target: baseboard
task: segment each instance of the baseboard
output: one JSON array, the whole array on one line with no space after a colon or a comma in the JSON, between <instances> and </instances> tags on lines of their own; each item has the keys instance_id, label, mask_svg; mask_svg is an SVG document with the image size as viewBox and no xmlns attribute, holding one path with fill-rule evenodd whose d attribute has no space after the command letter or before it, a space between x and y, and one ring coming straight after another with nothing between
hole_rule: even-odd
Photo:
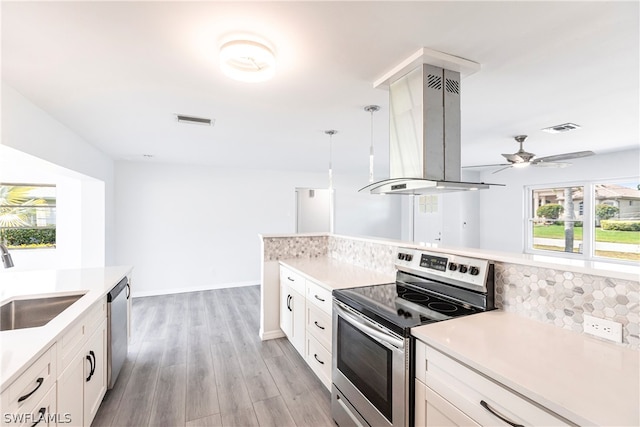
<instances>
[{"instance_id":1,"label":"baseboard","mask_svg":"<svg viewBox=\"0 0 640 427\"><path fill-rule=\"evenodd\" d=\"M224 284L208 285L187 288L187 287L167 289L160 289L148 291L135 291L135 281L133 282L132 291L132 298L165 295L183 293L203 291L219 289L232 288L251 286L255 286L259 284L259 280L255 280L257 281L229 283Z\"/></svg>"},{"instance_id":2,"label":"baseboard","mask_svg":"<svg viewBox=\"0 0 640 427\"><path fill-rule=\"evenodd\" d=\"M283 331L279 330L274 330L272 331L264 332L260 331L259 335L262 341L285 337L286 336Z\"/></svg>"}]
</instances>

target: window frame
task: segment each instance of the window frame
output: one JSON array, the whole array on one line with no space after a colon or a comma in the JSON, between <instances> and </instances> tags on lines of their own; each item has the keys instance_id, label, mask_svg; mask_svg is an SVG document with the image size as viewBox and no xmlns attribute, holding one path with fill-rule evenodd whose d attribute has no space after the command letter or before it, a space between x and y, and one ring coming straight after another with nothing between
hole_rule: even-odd
<instances>
[{"instance_id":1,"label":"window frame","mask_svg":"<svg viewBox=\"0 0 640 427\"><path fill-rule=\"evenodd\" d=\"M637 261L632 261L595 255L595 188L597 184L619 184L623 182L640 182L640 177L633 176L629 177L612 178L580 181L556 182L544 184L526 185L523 192L525 209L524 222L524 253L533 255L552 256L569 259L588 261L605 262L628 265L637 265ZM536 190L554 188L565 188L567 187L583 187L583 202L582 253L572 253L561 251L552 251L533 248L533 217L534 213L533 200L533 192Z\"/></svg>"}]
</instances>

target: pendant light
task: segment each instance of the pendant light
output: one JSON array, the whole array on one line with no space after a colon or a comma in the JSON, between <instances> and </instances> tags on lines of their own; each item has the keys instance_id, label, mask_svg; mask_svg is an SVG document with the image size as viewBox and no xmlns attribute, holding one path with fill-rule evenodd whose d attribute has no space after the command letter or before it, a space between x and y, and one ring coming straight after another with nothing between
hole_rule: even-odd
<instances>
[{"instance_id":1,"label":"pendant light","mask_svg":"<svg viewBox=\"0 0 640 427\"><path fill-rule=\"evenodd\" d=\"M327 130L326 129L325 134L329 135L329 167L328 171L329 181L329 189L332 190L333 188L332 157L332 139L333 135L337 134L339 132L336 130Z\"/></svg>"},{"instance_id":2,"label":"pendant light","mask_svg":"<svg viewBox=\"0 0 640 427\"><path fill-rule=\"evenodd\" d=\"M381 109L381 108L377 105L371 105L364 107L364 111L371 113L371 120L370 143L369 166L369 182L372 183L374 182L374 142L373 135L374 137L373 114Z\"/></svg>"}]
</instances>

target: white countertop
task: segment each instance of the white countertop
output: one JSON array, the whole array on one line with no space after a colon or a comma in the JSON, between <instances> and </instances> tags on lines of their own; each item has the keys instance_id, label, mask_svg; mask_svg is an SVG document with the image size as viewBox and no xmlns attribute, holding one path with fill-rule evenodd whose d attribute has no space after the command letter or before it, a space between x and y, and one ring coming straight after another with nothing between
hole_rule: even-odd
<instances>
[{"instance_id":1,"label":"white countertop","mask_svg":"<svg viewBox=\"0 0 640 427\"><path fill-rule=\"evenodd\" d=\"M550 410L580 425L618 426L627 425L640 426L640 352L519 316L498 310L426 325L411 330L413 336L456 359L466 365L546 407Z\"/></svg>"},{"instance_id":2,"label":"white countertop","mask_svg":"<svg viewBox=\"0 0 640 427\"><path fill-rule=\"evenodd\" d=\"M60 270L42 270L11 272L3 272L0 276L0 304L24 297L33 298L53 295L71 295L85 292L85 295L45 325L40 327L6 331L0 331L0 392L21 374L23 370L39 357L76 319L84 313L96 302L102 298L124 277L130 275L132 266L113 266L115 267Z\"/></svg>"},{"instance_id":3,"label":"white countertop","mask_svg":"<svg viewBox=\"0 0 640 427\"><path fill-rule=\"evenodd\" d=\"M388 283L395 282L395 275L385 274L373 271L347 263L339 261L329 257L320 257L318 258L299 258L280 260L280 264L290 268L305 277L316 282L320 285L330 290Z\"/></svg>"}]
</instances>

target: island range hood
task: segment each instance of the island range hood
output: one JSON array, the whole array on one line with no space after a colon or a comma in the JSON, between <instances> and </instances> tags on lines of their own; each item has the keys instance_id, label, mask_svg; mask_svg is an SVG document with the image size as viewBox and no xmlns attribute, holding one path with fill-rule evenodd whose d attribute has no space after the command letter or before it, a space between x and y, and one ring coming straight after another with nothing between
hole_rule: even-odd
<instances>
[{"instance_id":1,"label":"island range hood","mask_svg":"<svg viewBox=\"0 0 640 427\"><path fill-rule=\"evenodd\" d=\"M479 64L456 57L423 48L375 83L374 87L389 86L390 124L390 178L367 185L358 191L374 194L421 194L488 189L492 184L461 181L461 143L460 74L474 72L480 68Z\"/></svg>"}]
</instances>

